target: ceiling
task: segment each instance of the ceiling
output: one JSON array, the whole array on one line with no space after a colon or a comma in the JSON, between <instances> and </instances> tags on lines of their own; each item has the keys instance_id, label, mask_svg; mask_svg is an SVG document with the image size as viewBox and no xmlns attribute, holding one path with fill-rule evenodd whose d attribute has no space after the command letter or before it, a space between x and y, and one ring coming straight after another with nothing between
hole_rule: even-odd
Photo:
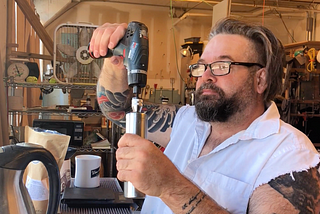
<instances>
[{"instance_id":1,"label":"ceiling","mask_svg":"<svg viewBox=\"0 0 320 214\"><path fill-rule=\"evenodd\" d=\"M212 7L223 0L68 0L70 1L62 0L33 0L37 11L43 24L56 13L65 5L69 2L70 3L89 1L96 2L102 2L123 3L139 5L154 6L165 8L174 8L174 17L179 18L186 13L191 13L195 11L210 14L212 13ZM306 17L306 14L310 15L314 12L316 13L320 12L318 5L320 4L320 0L231 0L231 15L236 16L259 18L263 15L266 17L271 16L284 16L293 17Z\"/></svg>"},{"instance_id":2,"label":"ceiling","mask_svg":"<svg viewBox=\"0 0 320 214\"><path fill-rule=\"evenodd\" d=\"M317 8L320 3L320 0L258 0L231 0L231 13L234 14L248 13L251 14L259 14L263 7L265 1L265 6L264 11L267 12L275 8L279 11L286 13L299 13L307 11L314 12L312 11L319 12ZM206 11L211 12L213 6L222 1L223 0L102 0L105 2L117 2L135 4L149 5L163 7L167 7L169 8L172 4L172 7L186 11L198 10L202 10ZM83 0L86 1L91 1L89 0Z\"/></svg>"}]
</instances>

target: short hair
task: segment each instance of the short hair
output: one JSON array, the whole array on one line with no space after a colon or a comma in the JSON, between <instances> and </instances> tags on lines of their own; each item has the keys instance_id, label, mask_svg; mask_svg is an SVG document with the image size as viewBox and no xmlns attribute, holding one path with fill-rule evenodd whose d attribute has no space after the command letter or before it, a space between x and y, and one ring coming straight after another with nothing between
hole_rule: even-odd
<instances>
[{"instance_id":1,"label":"short hair","mask_svg":"<svg viewBox=\"0 0 320 214\"><path fill-rule=\"evenodd\" d=\"M253 42L253 44L257 57L258 63L266 67L267 75L267 87L264 93L264 102L266 103L274 99L276 95L280 94L282 90L283 64L284 54L284 49L280 41L276 37L270 30L263 26L254 24L228 17L221 20L211 29L209 36L209 40L215 36L219 34L232 34L239 35L243 36Z\"/></svg>"}]
</instances>

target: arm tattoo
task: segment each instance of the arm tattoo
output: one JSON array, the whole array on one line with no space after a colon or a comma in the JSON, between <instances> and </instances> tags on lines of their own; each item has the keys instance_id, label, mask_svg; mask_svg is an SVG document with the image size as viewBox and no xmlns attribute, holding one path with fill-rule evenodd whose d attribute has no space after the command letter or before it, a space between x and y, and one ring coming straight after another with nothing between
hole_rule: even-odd
<instances>
[{"instance_id":1,"label":"arm tattoo","mask_svg":"<svg viewBox=\"0 0 320 214\"><path fill-rule=\"evenodd\" d=\"M185 213L187 214L191 214L199 204L202 200L203 199L205 198L206 194L205 194L200 190L196 195L192 196L189 200L190 201L186 203L182 206L182 210L184 210L190 206L191 206L189 210ZM202 196L200 196L198 195L201 193L202 193ZM199 198L197 197L199 196Z\"/></svg>"},{"instance_id":2,"label":"arm tattoo","mask_svg":"<svg viewBox=\"0 0 320 214\"><path fill-rule=\"evenodd\" d=\"M124 126L125 120L125 116L126 112L129 112L131 108L130 101L131 96L130 95L130 90L128 89L121 93L122 92L118 92L112 93L111 91L107 90L102 86L98 83L97 90L97 100L101 110L105 115L108 118L119 125Z\"/></svg>"},{"instance_id":3,"label":"arm tattoo","mask_svg":"<svg viewBox=\"0 0 320 214\"><path fill-rule=\"evenodd\" d=\"M179 107L177 106L160 105L154 104L153 104L144 105L142 111L146 113L148 117L148 131L152 133L158 131L164 132L170 127L172 127L174 118L175 118L177 112Z\"/></svg>"},{"instance_id":4,"label":"arm tattoo","mask_svg":"<svg viewBox=\"0 0 320 214\"><path fill-rule=\"evenodd\" d=\"M128 89L123 92L116 92L114 93L106 89L98 83L97 90L97 100L101 110L106 117L114 122L118 125L125 127L125 117L126 113L131 111L131 95L130 97L131 90ZM148 120L148 132L154 132L159 131L164 132L170 127L172 127L174 118L177 112L179 107L175 106L151 104L144 105L141 111L147 114Z\"/></svg>"},{"instance_id":5,"label":"arm tattoo","mask_svg":"<svg viewBox=\"0 0 320 214\"><path fill-rule=\"evenodd\" d=\"M320 202L320 175L318 171L319 165L318 166L305 171L289 173L278 177L270 181L269 184L272 188L279 192L285 198L301 213L306 214L313 214Z\"/></svg>"}]
</instances>

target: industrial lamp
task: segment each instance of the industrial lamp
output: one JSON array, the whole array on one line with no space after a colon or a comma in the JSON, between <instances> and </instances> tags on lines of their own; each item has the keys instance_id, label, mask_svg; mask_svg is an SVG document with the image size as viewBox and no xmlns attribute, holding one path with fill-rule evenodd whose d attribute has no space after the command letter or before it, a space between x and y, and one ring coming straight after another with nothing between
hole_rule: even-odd
<instances>
[{"instance_id":1,"label":"industrial lamp","mask_svg":"<svg viewBox=\"0 0 320 214\"><path fill-rule=\"evenodd\" d=\"M180 52L183 57L192 57L193 55L193 51L190 46L185 47L187 48L182 48L180 51Z\"/></svg>"}]
</instances>

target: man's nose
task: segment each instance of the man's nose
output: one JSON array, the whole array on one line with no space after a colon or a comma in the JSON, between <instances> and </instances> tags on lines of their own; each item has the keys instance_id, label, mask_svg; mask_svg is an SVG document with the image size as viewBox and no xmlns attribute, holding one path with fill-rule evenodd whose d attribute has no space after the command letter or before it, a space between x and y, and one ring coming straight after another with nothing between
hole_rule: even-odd
<instances>
[{"instance_id":1,"label":"man's nose","mask_svg":"<svg viewBox=\"0 0 320 214\"><path fill-rule=\"evenodd\" d=\"M201 78L203 78L201 79L205 82L211 81L209 82L216 82L217 79L215 75L213 75L210 68L208 67L207 67Z\"/></svg>"}]
</instances>

